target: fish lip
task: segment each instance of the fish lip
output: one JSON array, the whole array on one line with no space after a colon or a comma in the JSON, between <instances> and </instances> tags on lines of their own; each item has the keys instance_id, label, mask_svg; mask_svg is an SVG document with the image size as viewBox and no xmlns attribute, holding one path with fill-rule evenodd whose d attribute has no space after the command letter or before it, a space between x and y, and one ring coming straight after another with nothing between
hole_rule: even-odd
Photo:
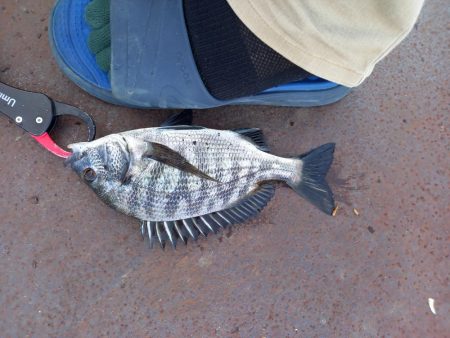
<instances>
[{"instance_id":1,"label":"fish lip","mask_svg":"<svg viewBox=\"0 0 450 338\"><path fill-rule=\"evenodd\" d=\"M80 152L73 152L68 158L64 160L64 167L69 167L67 166L73 167L73 165L76 161L80 160L83 156L84 155Z\"/></svg>"},{"instance_id":2,"label":"fish lip","mask_svg":"<svg viewBox=\"0 0 450 338\"><path fill-rule=\"evenodd\" d=\"M82 142L80 143L76 143L70 144L66 147L72 151L71 155L64 161L64 166L66 167L70 166L73 167L73 164L84 156L84 149L83 145L86 143Z\"/></svg>"}]
</instances>

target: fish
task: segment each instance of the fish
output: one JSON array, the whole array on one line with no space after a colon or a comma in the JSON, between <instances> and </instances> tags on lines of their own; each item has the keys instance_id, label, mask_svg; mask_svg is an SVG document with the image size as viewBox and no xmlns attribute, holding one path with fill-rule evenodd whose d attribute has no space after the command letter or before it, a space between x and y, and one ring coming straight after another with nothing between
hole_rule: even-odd
<instances>
[{"instance_id":1,"label":"fish","mask_svg":"<svg viewBox=\"0 0 450 338\"><path fill-rule=\"evenodd\" d=\"M333 194L325 178L333 160L335 143L327 143L301 155L288 158L272 155L259 128L243 128L231 130L219 130L192 125L192 111L186 110L171 117L159 127L139 129L108 135L90 142L75 143L68 146L73 153L65 162L97 195L104 203L120 212L141 220L141 232L143 236L147 235L151 248L157 241L163 249L168 242L175 248L179 240L187 244L188 239L196 239L232 225L245 222L259 214L274 196L276 183L282 182L326 214L331 215L335 207Z\"/></svg>"}]
</instances>

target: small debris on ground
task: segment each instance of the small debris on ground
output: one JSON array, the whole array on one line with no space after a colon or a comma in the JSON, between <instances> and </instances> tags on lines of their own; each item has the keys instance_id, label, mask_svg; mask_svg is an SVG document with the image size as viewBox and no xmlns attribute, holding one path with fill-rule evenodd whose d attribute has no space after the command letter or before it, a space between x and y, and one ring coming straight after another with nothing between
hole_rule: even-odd
<instances>
[{"instance_id":1,"label":"small debris on ground","mask_svg":"<svg viewBox=\"0 0 450 338\"><path fill-rule=\"evenodd\" d=\"M432 298L428 298L428 303L431 311L435 316L436 314L435 305L434 307L435 300Z\"/></svg>"},{"instance_id":2,"label":"small debris on ground","mask_svg":"<svg viewBox=\"0 0 450 338\"><path fill-rule=\"evenodd\" d=\"M333 210L332 212L332 216L335 217L339 208L339 206L336 206Z\"/></svg>"},{"instance_id":3,"label":"small debris on ground","mask_svg":"<svg viewBox=\"0 0 450 338\"><path fill-rule=\"evenodd\" d=\"M359 211L355 208L353 208L353 213L357 216L359 216Z\"/></svg>"}]
</instances>

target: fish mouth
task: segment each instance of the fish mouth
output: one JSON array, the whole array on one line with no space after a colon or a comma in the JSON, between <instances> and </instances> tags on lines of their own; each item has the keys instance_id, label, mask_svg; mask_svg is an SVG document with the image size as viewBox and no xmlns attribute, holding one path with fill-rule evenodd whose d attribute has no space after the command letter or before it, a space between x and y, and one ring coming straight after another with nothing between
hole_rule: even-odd
<instances>
[{"instance_id":1,"label":"fish mouth","mask_svg":"<svg viewBox=\"0 0 450 338\"><path fill-rule=\"evenodd\" d=\"M73 171L79 175L87 168L90 167L90 161L88 156L86 156L86 148L79 144L71 144L67 146L72 152L71 156L68 157L64 162L64 167L70 167Z\"/></svg>"},{"instance_id":2,"label":"fish mouth","mask_svg":"<svg viewBox=\"0 0 450 338\"><path fill-rule=\"evenodd\" d=\"M82 177L84 172L87 168L91 168L92 166L88 156L85 156L85 153L73 153L73 155L69 157L69 158L65 160L64 164L66 167L70 167L78 176Z\"/></svg>"},{"instance_id":3,"label":"fish mouth","mask_svg":"<svg viewBox=\"0 0 450 338\"><path fill-rule=\"evenodd\" d=\"M70 156L64 161L64 166L66 167L70 166L73 167L73 164L83 158L84 154L82 143L78 143L74 144L70 144L67 146L72 152Z\"/></svg>"},{"instance_id":4,"label":"fish mouth","mask_svg":"<svg viewBox=\"0 0 450 338\"><path fill-rule=\"evenodd\" d=\"M66 167L73 167L74 163L82 159L83 155L82 153L78 152L73 152L66 160L65 158L64 165Z\"/></svg>"}]
</instances>

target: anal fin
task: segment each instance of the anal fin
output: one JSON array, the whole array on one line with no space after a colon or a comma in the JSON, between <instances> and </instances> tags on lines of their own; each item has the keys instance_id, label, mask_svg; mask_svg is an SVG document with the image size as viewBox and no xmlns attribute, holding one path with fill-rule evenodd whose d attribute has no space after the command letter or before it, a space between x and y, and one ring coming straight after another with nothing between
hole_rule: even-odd
<instances>
[{"instance_id":1,"label":"anal fin","mask_svg":"<svg viewBox=\"0 0 450 338\"><path fill-rule=\"evenodd\" d=\"M275 191L275 186L271 183L265 183L243 198L231 207L223 210L191 218L173 221L146 222L148 225L148 236L151 244L157 239L163 249L167 241L171 242L172 246L175 247L177 239L181 239L185 244L189 237L196 241L199 234L206 236L210 233L216 233L222 228L235 224L242 223L256 216L268 203L273 196Z\"/></svg>"}]
</instances>

